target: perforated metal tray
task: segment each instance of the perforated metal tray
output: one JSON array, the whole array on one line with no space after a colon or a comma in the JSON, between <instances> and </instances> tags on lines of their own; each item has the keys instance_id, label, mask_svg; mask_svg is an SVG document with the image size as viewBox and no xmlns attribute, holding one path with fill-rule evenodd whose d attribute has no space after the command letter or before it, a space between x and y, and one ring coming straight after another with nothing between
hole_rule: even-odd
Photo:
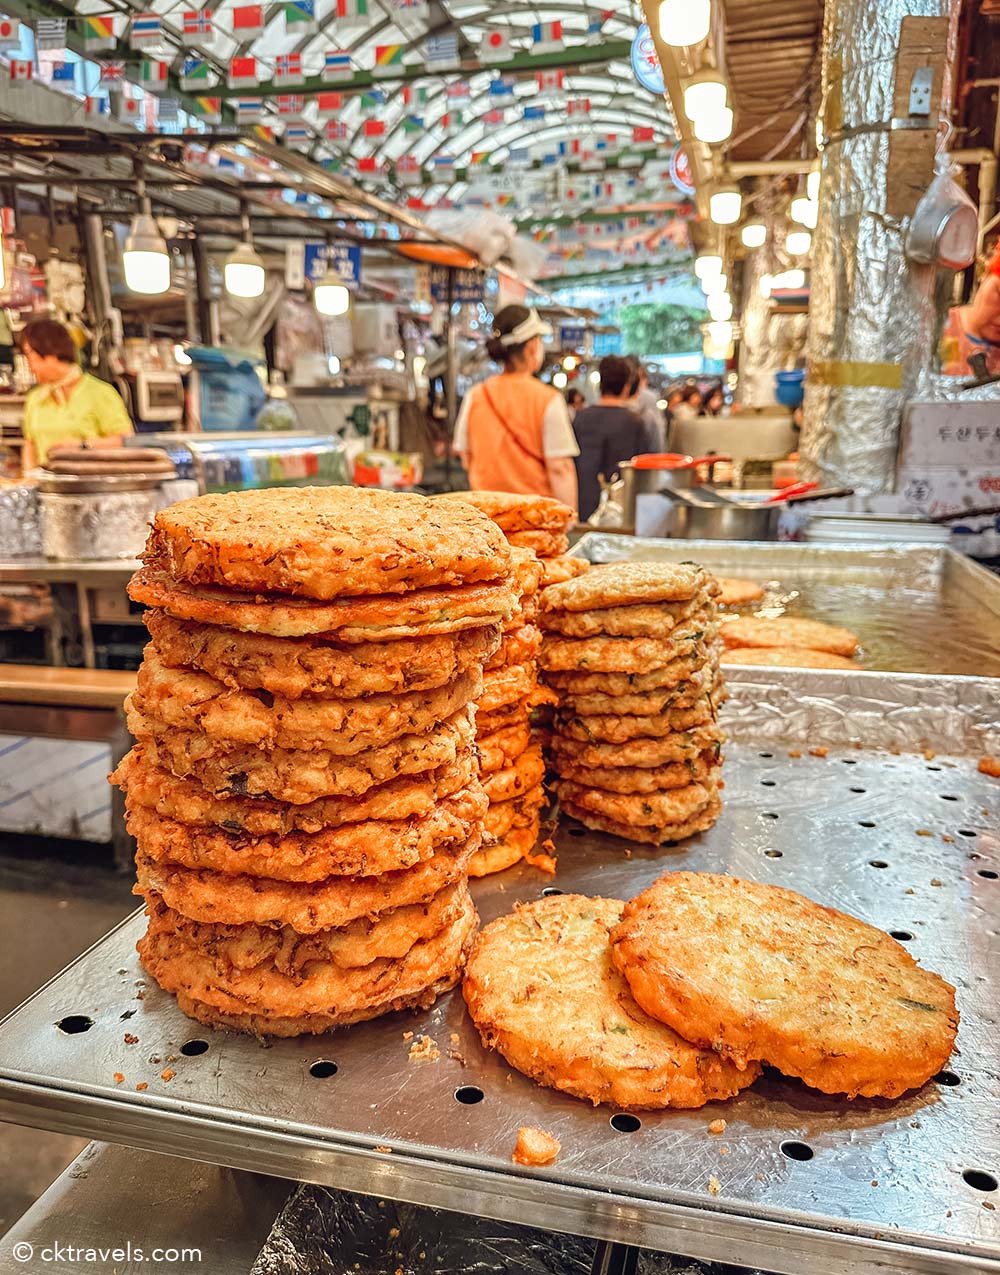
<instances>
[{"instance_id":1,"label":"perforated metal tray","mask_svg":"<svg viewBox=\"0 0 1000 1275\"><path fill-rule=\"evenodd\" d=\"M143 921L133 916L0 1024L0 1118L371 1194L794 1275L1000 1271L998 1027L999 782L976 772L976 756L1000 741L996 684L985 680L770 673L733 684L724 815L713 831L675 849L637 850L564 821L556 837L561 862L554 881L525 866L478 884L475 894L485 921L550 888L629 898L668 868L709 869L787 885L896 933L918 959L956 984L962 1017L958 1052L939 1079L895 1102L830 1098L771 1073L734 1101L694 1111L624 1116L539 1088L482 1049L457 993L423 1016L398 1016L329 1036L262 1046L251 1039L205 1033L141 974L133 949ZM521 1169L509 1160L518 1128L538 1124L561 1139L562 1155L547 1169ZM432 1036L443 1055L435 1062L410 1062L410 1032ZM706 1132L718 1116L728 1121L722 1138ZM936 756L890 751L929 745Z\"/></svg>"}]
</instances>

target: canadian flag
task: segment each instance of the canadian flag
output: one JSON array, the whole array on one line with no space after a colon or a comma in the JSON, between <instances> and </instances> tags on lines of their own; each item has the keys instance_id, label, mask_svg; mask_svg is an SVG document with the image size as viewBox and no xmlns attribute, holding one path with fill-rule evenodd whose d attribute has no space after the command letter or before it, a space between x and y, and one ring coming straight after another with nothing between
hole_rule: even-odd
<instances>
[{"instance_id":1,"label":"canadian flag","mask_svg":"<svg viewBox=\"0 0 1000 1275\"><path fill-rule=\"evenodd\" d=\"M512 55L509 34L505 29L497 28L492 28L487 31L479 45L479 58L482 63L493 63L508 60Z\"/></svg>"},{"instance_id":2,"label":"canadian flag","mask_svg":"<svg viewBox=\"0 0 1000 1275\"><path fill-rule=\"evenodd\" d=\"M21 84L32 80L34 71L33 62L29 60L11 59L9 63L9 75L12 86Z\"/></svg>"},{"instance_id":3,"label":"canadian flag","mask_svg":"<svg viewBox=\"0 0 1000 1275\"><path fill-rule=\"evenodd\" d=\"M561 70L554 71L542 71L537 73L536 78L537 87L539 92L561 91L564 87L565 73Z\"/></svg>"}]
</instances>

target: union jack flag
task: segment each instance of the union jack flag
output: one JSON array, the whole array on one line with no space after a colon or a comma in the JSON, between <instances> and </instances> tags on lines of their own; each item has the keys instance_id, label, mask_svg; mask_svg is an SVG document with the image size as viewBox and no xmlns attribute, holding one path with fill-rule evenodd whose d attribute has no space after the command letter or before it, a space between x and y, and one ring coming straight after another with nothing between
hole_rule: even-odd
<instances>
[{"instance_id":1,"label":"union jack flag","mask_svg":"<svg viewBox=\"0 0 1000 1275\"><path fill-rule=\"evenodd\" d=\"M123 82L125 77L125 62L121 60L105 61L100 64L100 83L104 84L117 83Z\"/></svg>"}]
</instances>

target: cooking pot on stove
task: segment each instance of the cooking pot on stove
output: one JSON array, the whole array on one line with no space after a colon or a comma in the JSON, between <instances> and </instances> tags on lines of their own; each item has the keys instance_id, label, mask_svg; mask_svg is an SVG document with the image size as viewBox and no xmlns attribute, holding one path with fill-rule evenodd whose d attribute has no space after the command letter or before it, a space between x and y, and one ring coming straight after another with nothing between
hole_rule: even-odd
<instances>
[{"instance_id":1,"label":"cooking pot on stove","mask_svg":"<svg viewBox=\"0 0 1000 1275\"><path fill-rule=\"evenodd\" d=\"M699 465L713 466L715 462L731 460L728 455L714 454L697 458L677 453L640 454L619 464L618 471L622 487L615 497L624 509L626 526L634 526L636 521L636 502L641 495L692 489L697 485Z\"/></svg>"}]
</instances>

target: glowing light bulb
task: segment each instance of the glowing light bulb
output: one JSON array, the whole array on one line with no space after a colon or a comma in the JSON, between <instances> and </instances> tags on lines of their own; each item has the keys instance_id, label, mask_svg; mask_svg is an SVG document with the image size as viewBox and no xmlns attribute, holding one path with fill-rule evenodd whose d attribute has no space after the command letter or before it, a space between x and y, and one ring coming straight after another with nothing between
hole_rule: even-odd
<instances>
[{"instance_id":1,"label":"glowing light bulb","mask_svg":"<svg viewBox=\"0 0 1000 1275\"><path fill-rule=\"evenodd\" d=\"M767 239L767 226L761 222L749 222L741 228L741 240L744 246L750 249L755 249L763 246Z\"/></svg>"},{"instance_id":2,"label":"glowing light bulb","mask_svg":"<svg viewBox=\"0 0 1000 1275\"><path fill-rule=\"evenodd\" d=\"M123 250L123 264L126 286L133 292L143 295L161 295L170 288L170 262L166 243L160 233L154 218L147 214L139 214L134 217Z\"/></svg>"},{"instance_id":3,"label":"glowing light bulb","mask_svg":"<svg viewBox=\"0 0 1000 1275\"><path fill-rule=\"evenodd\" d=\"M702 280L714 275L722 274L723 261L721 255L711 254L703 254L696 258L694 269L697 277Z\"/></svg>"},{"instance_id":4,"label":"glowing light bulb","mask_svg":"<svg viewBox=\"0 0 1000 1275\"><path fill-rule=\"evenodd\" d=\"M808 231L790 231L785 240L785 249L791 256L801 256L806 255L811 251L812 237Z\"/></svg>"},{"instance_id":5,"label":"glowing light bulb","mask_svg":"<svg viewBox=\"0 0 1000 1275\"><path fill-rule=\"evenodd\" d=\"M724 274L717 275L701 281L701 285L702 289L706 296L711 296L725 293L728 289L728 276Z\"/></svg>"},{"instance_id":6,"label":"glowing light bulb","mask_svg":"<svg viewBox=\"0 0 1000 1275\"><path fill-rule=\"evenodd\" d=\"M251 299L261 296L265 290L266 274L263 260L250 243L244 242L239 245L226 261L224 265L224 285L229 294L237 297Z\"/></svg>"},{"instance_id":7,"label":"glowing light bulb","mask_svg":"<svg viewBox=\"0 0 1000 1275\"><path fill-rule=\"evenodd\" d=\"M733 313L733 307L731 299L728 294L722 293L708 297L708 311L713 321L727 321L732 319Z\"/></svg>"},{"instance_id":8,"label":"glowing light bulb","mask_svg":"<svg viewBox=\"0 0 1000 1275\"><path fill-rule=\"evenodd\" d=\"M793 221L810 229L815 229L818 218L818 204L807 196L800 196L792 200L790 207L790 216Z\"/></svg>"},{"instance_id":9,"label":"glowing light bulb","mask_svg":"<svg viewBox=\"0 0 1000 1275\"><path fill-rule=\"evenodd\" d=\"M715 190L710 197L710 218L717 225L731 225L739 221L742 211L742 194L737 186L723 186Z\"/></svg>"},{"instance_id":10,"label":"glowing light bulb","mask_svg":"<svg viewBox=\"0 0 1000 1275\"><path fill-rule=\"evenodd\" d=\"M814 201L818 201L821 175L819 168L815 168L807 175L807 193L810 200Z\"/></svg>"},{"instance_id":11,"label":"glowing light bulb","mask_svg":"<svg viewBox=\"0 0 1000 1275\"><path fill-rule=\"evenodd\" d=\"M660 34L664 42L674 47L685 47L700 43L708 36L711 26L711 0L663 0L659 9Z\"/></svg>"}]
</instances>

